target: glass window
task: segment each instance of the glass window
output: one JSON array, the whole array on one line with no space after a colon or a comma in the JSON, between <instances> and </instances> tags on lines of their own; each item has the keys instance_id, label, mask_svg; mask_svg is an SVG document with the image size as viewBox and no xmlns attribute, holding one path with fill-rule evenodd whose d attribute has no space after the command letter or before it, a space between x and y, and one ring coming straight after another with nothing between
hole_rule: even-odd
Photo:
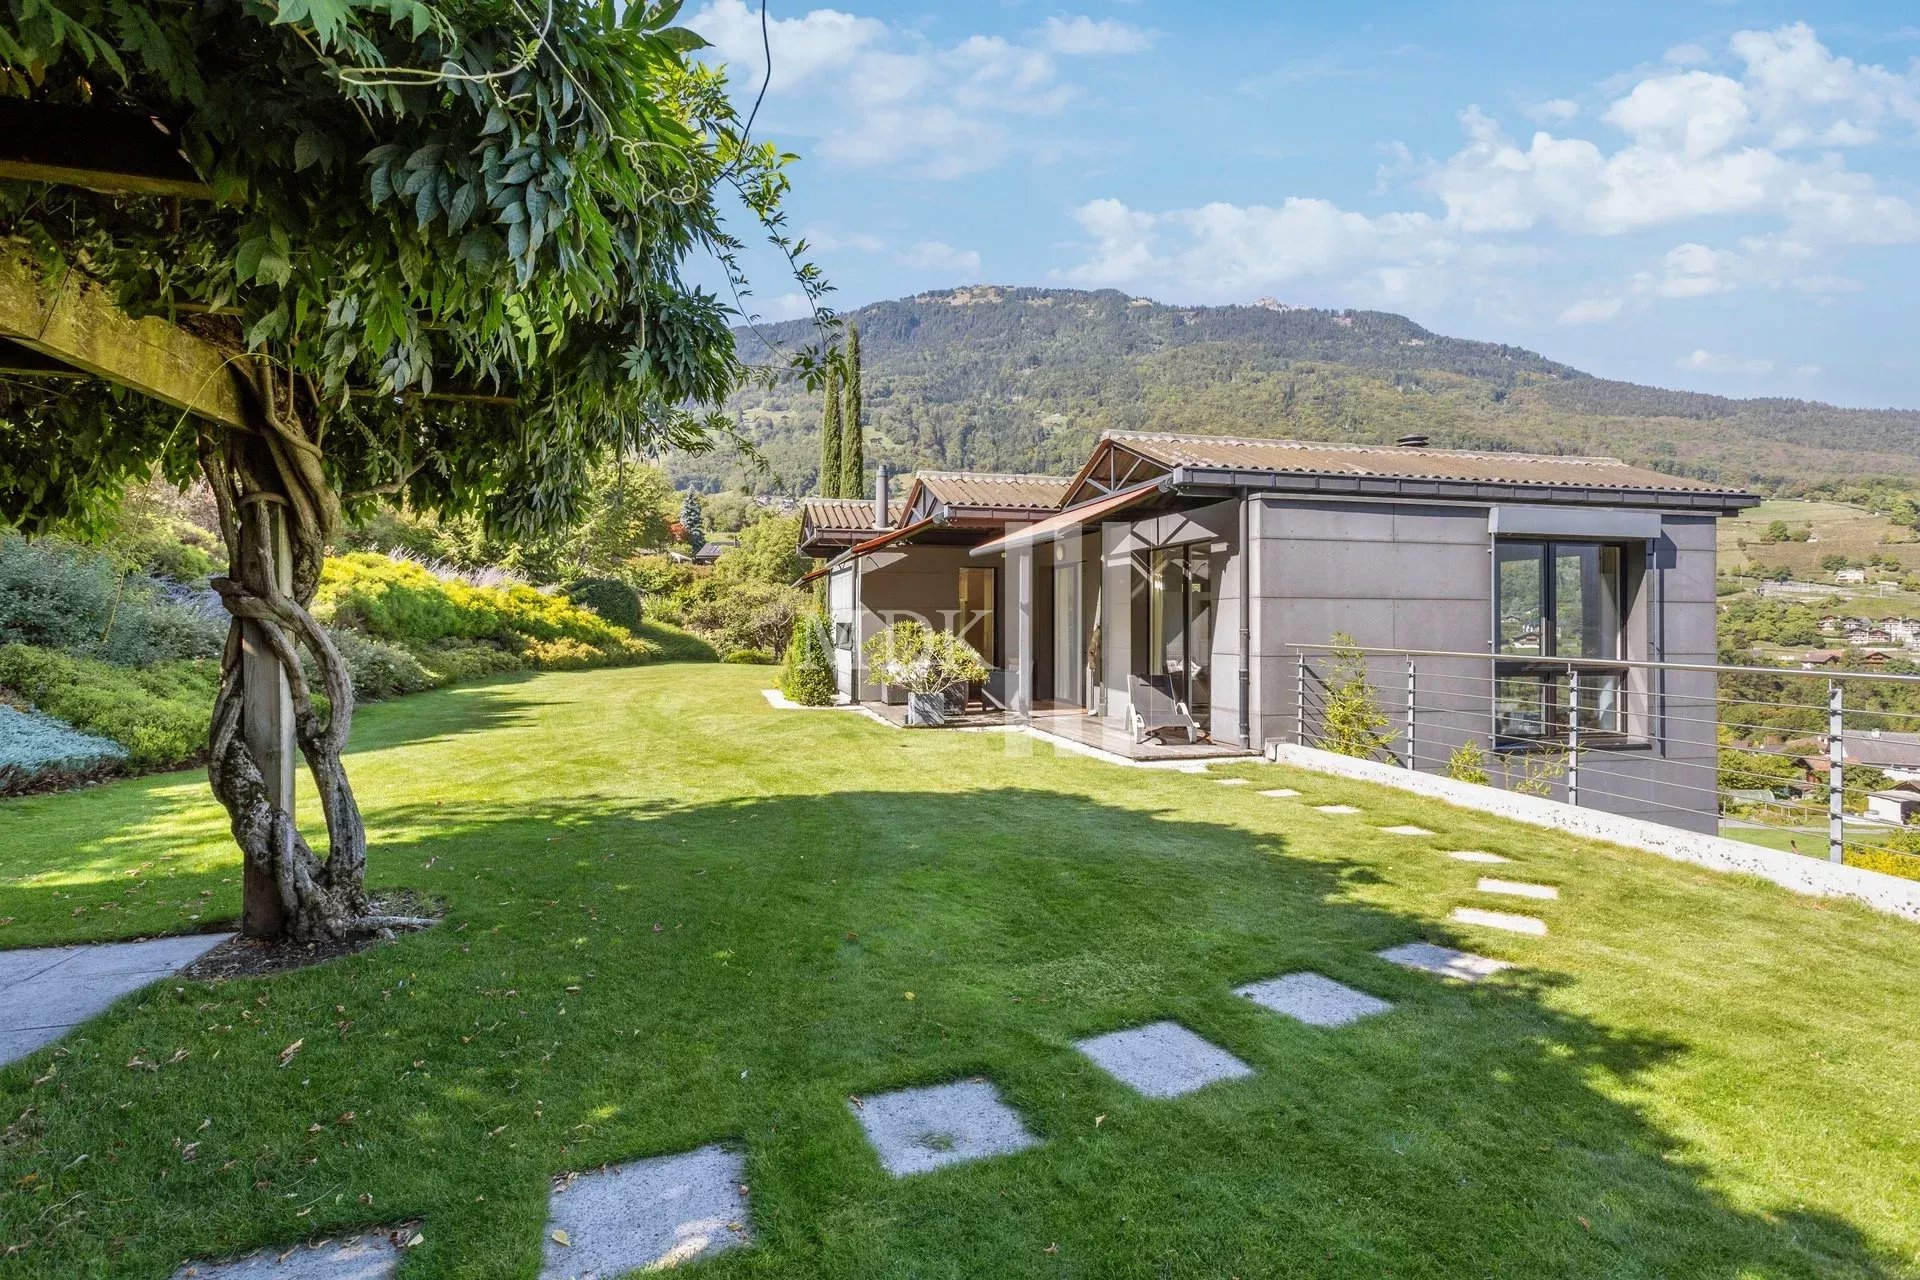
<instances>
[{"instance_id":1,"label":"glass window","mask_svg":"<svg viewBox=\"0 0 1920 1280\"><path fill-rule=\"evenodd\" d=\"M1496 544L1497 596L1499 619L1498 652L1502 654L1536 656L1543 653L1545 618L1544 594L1546 545L1542 543L1502 541Z\"/></svg>"},{"instance_id":2,"label":"glass window","mask_svg":"<svg viewBox=\"0 0 1920 1280\"><path fill-rule=\"evenodd\" d=\"M1502 539L1495 544L1496 634L1495 736L1508 739L1559 740L1576 724L1582 733L1624 735L1625 672L1581 666L1577 700L1566 668L1553 669L1551 659L1619 660L1623 655L1623 550L1615 544Z\"/></svg>"},{"instance_id":3,"label":"glass window","mask_svg":"<svg viewBox=\"0 0 1920 1280\"><path fill-rule=\"evenodd\" d=\"M978 650L988 668L998 667L996 612L996 570L988 567L962 567L958 572L958 611L955 625L956 633Z\"/></svg>"}]
</instances>

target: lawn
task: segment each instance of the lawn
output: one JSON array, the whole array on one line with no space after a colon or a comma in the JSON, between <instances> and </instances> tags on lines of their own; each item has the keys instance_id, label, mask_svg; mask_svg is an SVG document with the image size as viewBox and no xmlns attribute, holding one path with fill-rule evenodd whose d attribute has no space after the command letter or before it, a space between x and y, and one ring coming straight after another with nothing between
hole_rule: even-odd
<instances>
[{"instance_id":1,"label":"lawn","mask_svg":"<svg viewBox=\"0 0 1920 1280\"><path fill-rule=\"evenodd\" d=\"M1199 775L1118 767L992 734L893 731L851 713L771 711L763 668L661 666L525 677L425 694L363 712L350 761L370 823L375 881L443 898L443 925L345 960L269 979L161 984L0 1075L0 1276L165 1279L181 1261L417 1218L425 1224L401 1279L535 1276L552 1175L727 1141L744 1150L756 1244L698 1265L702 1276L1896 1277L1920 1275L1920 928L1859 909L1437 805L1398 792L1255 764ZM0 808L0 946L195 929L237 911L237 869L202 779L170 774ZM848 1095L987 1076L1042 1142L1020 1153L893 1181L864 1141ZM1072 1050L1073 1039L1171 1017L1255 1070L1172 1102L1135 1096ZM1393 1010L1336 1031L1295 1024L1230 994L1237 984L1310 969L1395 1003ZM1546 939L1449 925L1452 907L1488 905L1455 847L1509 855L1501 874L1561 887L1561 901L1512 904L1550 923ZM1461 946L1517 966L1471 988L1396 968L1370 953L1415 938ZM1224 772L1301 789L1296 801L1217 784ZM1440 834L1410 839L1377 828L1411 821Z\"/></svg>"}]
</instances>

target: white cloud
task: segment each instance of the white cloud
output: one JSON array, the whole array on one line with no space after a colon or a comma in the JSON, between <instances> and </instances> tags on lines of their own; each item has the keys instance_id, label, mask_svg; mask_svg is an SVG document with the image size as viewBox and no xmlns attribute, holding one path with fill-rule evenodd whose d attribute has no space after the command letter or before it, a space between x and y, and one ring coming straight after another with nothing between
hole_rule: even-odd
<instances>
[{"instance_id":1,"label":"white cloud","mask_svg":"<svg viewBox=\"0 0 1920 1280\"><path fill-rule=\"evenodd\" d=\"M1625 298L1616 295L1579 300L1563 309L1557 317L1558 323L1565 325L1578 325L1603 322L1615 319L1620 315L1625 304Z\"/></svg>"},{"instance_id":2,"label":"white cloud","mask_svg":"<svg viewBox=\"0 0 1920 1280\"><path fill-rule=\"evenodd\" d=\"M1689 354L1681 357L1675 361L1676 367L1684 370L1717 373L1739 373L1753 375L1764 375L1772 372L1775 366L1773 360L1746 358L1709 351L1705 349L1696 349Z\"/></svg>"},{"instance_id":3,"label":"white cloud","mask_svg":"<svg viewBox=\"0 0 1920 1280\"><path fill-rule=\"evenodd\" d=\"M1555 98L1532 104L1523 108L1523 113L1536 122L1542 124L1566 123L1577 117L1580 110L1578 102L1568 98Z\"/></svg>"},{"instance_id":4,"label":"white cloud","mask_svg":"<svg viewBox=\"0 0 1920 1280\"><path fill-rule=\"evenodd\" d=\"M1145 33L1118 22L1058 18L1024 42L991 35L973 35L942 47L908 26L823 8L769 22L766 36L773 67L768 100L783 113L773 132L817 139L810 152L845 167L885 169L907 178L952 179L992 168L1020 150L1034 153L1044 144L1011 124L1016 117L1056 115L1074 99L1077 89L1059 78L1054 53L1120 52L1129 39L1146 39ZM767 65L758 11L741 0L710 0L687 24L711 41L713 59L727 63L743 83L757 83Z\"/></svg>"},{"instance_id":5,"label":"white cloud","mask_svg":"<svg viewBox=\"0 0 1920 1280\"><path fill-rule=\"evenodd\" d=\"M977 250L962 250L939 240L921 240L896 257L902 265L919 270L941 273L963 281L978 278L983 260Z\"/></svg>"},{"instance_id":6,"label":"white cloud","mask_svg":"<svg viewBox=\"0 0 1920 1280\"><path fill-rule=\"evenodd\" d=\"M1068 56L1108 55L1137 53L1150 49L1154 41L1153 34L1127 23L1111 19L1095 19L1085 15L1076 15L1070 18L1050 17L1041 30L1045 42L1054 52Z\"/></svg>"}]
</instances>

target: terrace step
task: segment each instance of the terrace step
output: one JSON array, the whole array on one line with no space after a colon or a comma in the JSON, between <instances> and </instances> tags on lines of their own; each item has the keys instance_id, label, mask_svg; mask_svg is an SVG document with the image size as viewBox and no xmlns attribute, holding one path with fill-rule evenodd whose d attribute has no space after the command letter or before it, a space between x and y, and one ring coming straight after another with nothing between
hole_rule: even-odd
<instances>
[{"instance_id":1,"label":"terrace step","mask_svg":"<svg viewBox=\"0 0 1920 1280\"><path fill-rule=\"evenodd\" d=\"M1478 850L1454 850L1447 852L1446 856L1454 860L1471 863L1490 864L1511 863L1511 859L1494 853Z\"/></svg>"},{"instance_id":2,"label":"terrace step","mask_svg":"<svg viewBox=\"0 0 1920 1280\"><path fill-rule=\"evenodd\" d=\"M1481 877L1477 884L1478 891L1486 893L1543 900L1557 900L1560 896L1559 889L1553 886L1487 877Z\"/></svg>"},{"instance_id":3,"label":"terrace step","mask_svg":"<svg viewBox=\"0 0 1920 1280\"><path fill-rule=\"evenodd\" d=\"M397 1273L403 1251L419 1238L418 1224L409 1223L364 1233L285 1248L262 1249L227 1261L186 1263L173 1273L173 1280L388 1280Z\"/></svg>"},{"instance_id":4,"label":"terrace step","mask_svg":"<svg viewBox=\"0 0 1920 1280\"><path fill-rule=\"evenodd\" d=\"M930 1171L945 1166L1019 1151L1038 1145L1039 1140L1027 1130L1019 1113L1005 1103L989 1081L979 1079L903 1089L859 1100L850 1099L848 1104L887 1171L897 1178Z\"/></svg>"}]
</instances>

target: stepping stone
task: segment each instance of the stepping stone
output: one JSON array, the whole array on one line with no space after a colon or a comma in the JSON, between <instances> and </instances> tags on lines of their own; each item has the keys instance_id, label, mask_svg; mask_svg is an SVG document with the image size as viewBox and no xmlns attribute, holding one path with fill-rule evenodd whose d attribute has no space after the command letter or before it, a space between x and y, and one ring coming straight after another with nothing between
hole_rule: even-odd
<instances>
[{"instance_id":1,"label":"stepping stone","mask_svg":"<svg viewBox=\"0 0 1920 1280\"><path fill-rule=\"evenodd\" d=\"M608 1280L634 1272L674 1267L743 1246L752 1240L743 1154L716 1144L688 1152L646 1159L557 1179L551 1193L540 1280Z\"/></svg>"},{"instance_id":2,"label":"stepping stone","mask_svg":"<svg viewBox=\"0 0 1920 1280\"><path fill-rule=\"evenodd\" d=\"M229 938L230 934L196 934L134 942L0 951L0 1046L0 1066L23 1057L61 1038L76 1024L108 1008L119 998L177 972Z\"/></svg>"},{"instance_id":3,"label":"stepping stone","mask_svg":"<svg viewBox=\"0 0 1920 1280\"><path fill-rule=\"evenodd\" d=\"M1316 1027L1337 1027L1392 1009L1392 1004L1316 973L1298 972L1236 988L1236 993L1265 1008Z\"/></svg>"},{"instance_id":4,"label":"stepping stone","mask_svg":"<svg viewBox=\"0 0 1920 1280\"><path fill-rule=\"evenodd\" d=\"M1110 1075L1145 1096L1160 1099L1178 1097L1222 1080L1249 1077L1254 1071L1247 1064L1173 1021L1162 1021L1074 1042L1075 1047Z\"/></svg>"},{"instance_id":5,"label":"stepping stone","mask_svg":"<svg viewBox=\"0 0 1920 1280\"><path fill-rule=\"evenodd\" d=\"M1234 786L1247 785L1250 780L1238 777L1219 778L1217 782L1221 785Z\"/></svg>"},{"instance_id":6,"label":"stepping stone","mask_svg":"<svg viewBox=\"0 0 1920 1280\"><path fill-rule=\"evenodd\" d=\"M1513 967L1510 963L1424 942L1411 942L1376 952L1377 957L1407 968L1469 982L1478 982L1497 972Z\"/></svg>"},{"instance_id":7,"label":"stepping stone","mask_svg":"<svg viewBox=\"0 0 1920 1280\"><path fill-rule=\"evenodd\" d=\"M1038 1140L1026 1129L1019 1114L1001 1100L996 1088L985 1080L968 1080L933 1086L902 1089L849 1104L884 1166L892 1176L902 1177L964 1162L1020 1151L1038 1145Z\"/></svg>"},{"instance_id":8,"label":"stepping stone","mask_svg":"<svg viewBox=\"0 0 1920 1280\"><path fill-rule=\"evenodd\" d=\"M1412 824L1404 824L1380 828L1383 832L1402 836L1419 837L1431 836L1437 834L1431 830Z\"/></svg>"},{"instance_id":9,"label":"stepping stone","mask_svg":"<svg viewBox=\"0 0 1920 1280\"><path fill-rule=\"evenodd\" d=\"M199 1262L183 1265L173 1275L173 1280L388 1280L396 1274L403 1250L418 1232L413 1224L287 1249L265 1249L225 1262Z\"/></svg>"},{"instance_id":10,"label":"stepping stone","mask_svg":"<svg viewBox=\"0 0 1920 1280\"><path fill-rule=\"evenodd\" d=\"M1560 895L1558 888L1552 886L1487 877L1480 877L1477 887L1480 892L1542 900L1557 900Z\"/></svg>"},{"instance_id":11,"label":"stepping stone","mask_svg":"<svg viewBox=\"0 0 1920 1280\"><path fill-rule=\"evenodd\" d=\"M1493 928L1515 933L1544 937L1548 931L1547 925L1539 919L1522 915L1464 907L1453 909L1450 918L1457 923Z\"/></svg>"},{"instance_id":12,"label":"stepping stone","mask_svg":"<svg viewBox=\"0 0 1920 1280\"><path fill-rule=\"evenodd\" d=\"M1491 864L1509 863L1511 859L1490 852L1475 850L1455 850L1448 852L1446 856L1452 859L1468 863Z\"/></svg>"},{"instance_id":13,"label":"stepping stone","mask_svg":"<svg viewBox=\"0 0 1920 1280\"><path fill-rule=\"evenodd\" d=\"M1275 788L1259 791L1259 795L1272 798L1297 798L1301 793L1296 790L1288 788Z\"/></svg>"},{"instance_id":14,"label":"stepping stone","mask_svg":"<svg viewBox=\"0 0 1920 1280\"><path fill-rule=\"evenodd\" d=\"M1349 815L1358 814L1363 811L1355 806L1343 804L1328 804L1314 807L1320 812L1332 815Z\"/></svg>"}]
</instances>

